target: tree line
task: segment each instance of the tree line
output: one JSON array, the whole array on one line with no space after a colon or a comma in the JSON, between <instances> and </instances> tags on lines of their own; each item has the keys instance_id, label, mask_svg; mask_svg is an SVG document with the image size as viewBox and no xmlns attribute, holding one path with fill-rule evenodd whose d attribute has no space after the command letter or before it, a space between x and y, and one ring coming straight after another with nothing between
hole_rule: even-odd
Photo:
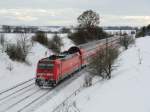
<instances>
[{"instance_id":1,"label":"tree line","mask_svg":"<svg viewBox=\"0 0 150 112\"><path fill-rule=\"evenodd\" d=\"M95 12L92 10L89 10L85 11L80 15L79 16L77 19L78 23L78 26L77 26L75 31L68 34L68 37L77 45L89 42L95 40L103 39L107 37L109 37L109 35L99 26L100 22L100 18L99 14Z\"/></svg>"},{"instance_id":2,"label":"tree line","mask_svg":"<svg viewBox=\"0 0 150 112\"><path fill-rule=\"evenodd\" d=\"M70 32L70 28L64 27L59 27L61 28L57 31L52 31L51 28L54 28L49 26L50 27L47 26L46 28L46 26L41 28L39 25L39 27L37 26L16 26L2 25L0 29L0 32L3 33L35 33L39 31L42 31L46 33L69 33ZM58 26L57 28L59 28ZM45 29L42 29L43 28Z\"/></svg>"},{"instance_id":3,"label":"tree line","mask_svg":"<svg viewBox=\"0 0 150 112\"><path fill-rule=\"evenodd\" d=\"M146 26L141 27L138 31L137 29L137 32L136 37L138 38L139 37L143 37L147 35L149 35L150 37L150 24Z\"/></svg>"}]
</instances>

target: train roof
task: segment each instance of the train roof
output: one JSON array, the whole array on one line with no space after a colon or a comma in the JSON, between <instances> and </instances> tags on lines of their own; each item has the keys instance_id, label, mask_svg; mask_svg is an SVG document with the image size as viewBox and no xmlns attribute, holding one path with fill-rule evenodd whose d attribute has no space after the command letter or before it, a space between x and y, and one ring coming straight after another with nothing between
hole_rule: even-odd
<instances>
[{"instance_id":1,"label":"train roof","mask_svg":"<svg viewBox=\"0 0 150 112\"><path fill-rule=\"evenodd\" d=\"M41 60L39 61L53 61L57 59L64 60L70 58L76 54L78 51L79 55L81 52L79 48L75 46L72 47L68 50L55 55L52 55L46 58L44 58Z\"/></svg>"},{"instance_id":2,"label":"train roof","mask_svg":"<svg viewBox=\"0 0 150 112\"><path fill-rule=\"evenodd\" d=\"M80 49L77 47L72 47L67 51L62 52L57 55L52 55L48 58L52 60L59 59L66 59L67 57L67 60L70 56L71 57L75 55L75 53L79 52L80 54Z\"/></svg>"}]
</instances>

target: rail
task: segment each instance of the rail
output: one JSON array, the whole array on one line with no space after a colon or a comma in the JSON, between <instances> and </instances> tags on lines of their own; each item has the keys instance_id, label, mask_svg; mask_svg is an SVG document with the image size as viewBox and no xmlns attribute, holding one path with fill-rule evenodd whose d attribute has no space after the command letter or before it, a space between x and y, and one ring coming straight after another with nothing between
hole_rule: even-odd
<instances>
[{"instance_id":1,"label":"rail","mask_svg":"<svg viewBox=\"0 0 150 112\"><path fill-rule=\"evenodd\" d=\"M20 83L8 89L4 90L1 91L3 92L0 92L0 95L14 89L27 83L28 82L29 82L35 79L36 78L32 78L28 80Z\"/></svg>"}]
</instances>

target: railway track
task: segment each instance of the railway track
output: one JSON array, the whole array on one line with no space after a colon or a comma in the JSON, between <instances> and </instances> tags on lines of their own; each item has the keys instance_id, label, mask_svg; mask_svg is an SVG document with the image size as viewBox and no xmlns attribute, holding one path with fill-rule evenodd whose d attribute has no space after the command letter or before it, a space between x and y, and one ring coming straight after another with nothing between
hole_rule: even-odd
<instances>
[{"instance_id":1,"label":"railway track","mask_svg":"<svg viewBox=\"0 0 150 112\"><path fill-rule=\"evenodd\" d=\"M35 81L33 77L32 79L29 80L18 84L10 88L0 92L0 112L20 112L22 111L33 103L37 101L38 100L43 97L51 91L51 89L45 90L44 90L40 88L35 85Z\"/></svg>"},{"instance_id":2,"label":"railway track","mask_svg":"<svg viewBox=\"0 0 150 112\"><path fill-rule=\"evenodd\" d=\"M25 85L26 87L26 84L31 83L33 82L35 78L32 78L28 80L20 83L12 87L5 90L0 91L0 95L2 95L9 92L10 91L15 91L15 90L20 88L21 87Z\"/></svg>"},{"instance_id":3,"label":"railway track","mask_svg":"<svg viewBox=\"0 0 150 112\"><path fill-rule=\"evenodd\" d=\"M41 90L40 88L36 89L35 88L31 90L22 95L18 96L13 99L10 100L9 98L9 102L2 103L4 104L0 110L2 112L20 112L22 111L38 100L43 97L51 91L49 90Z\"/></svg>"},{"instance_id":4,"label":"railway track","mask_svg":"<svg viewBox=\"0 0 150 112\"><path fill-rule=\"evenodd\" d=\"M0 92L0 112L3 112L3 107L6 107L3 105L7 105L7 102L10 102L8 101L16 97L20 94L23 94L29 91L35 86L34 81L35 78L31 78L33 79L30 79L26 81L20 83L12 87L7 89Z\"/></svg>"},{"instance_id":5,"label":"railway track","mask_svg":"<svg viewBox=\"0 0 150 112\"><path fill-rule=\"evenodd\" d=\"M105 43L110 43L118 39L120 39L120 37L110 37L110 38L98 40L91 42L79 45L77 46L80 48L82 48L88 50L96 47L96 45L100 45L98 46L103 45L107 44Z\"/></svg>"},{"instance_id":6,"label":"railway track","mask_svg":"<svg viewBox=\"0 0 150 112\"><path fill-rule=\"evenodd\" d=\"M35 78L33 78L29 80L16 85L10 88L0 92L0 112L27 112L27 110L33 111L32 110L32 108L29 108L33 106L35 109L37 104L39 107L41 103L42 104L46 102L47 101L43 99L47 99L50 100L56 93L57 92L61 90L67 85L73 81L71 80L74 80L81 75L76 75L81 73L77 73L77 74L73 76L76 77L63 82L62 84L58 85L58 87L54 88L46 89L42 89L36 86L35 83ZM94 42L92 43L79 46L83 48L85 48L86 46L87 50L95 49L94 48L96 47L91 47L98 44L98 42ZM105 44L106 40L107 39L99 41L100 45L101 43Z\"/></svg>"},{"instance_id":7,"label":"railway track","mask_svg":"<svg viewBox=\"0 0 150 112\"><path fill-rule=\"evenodd\" d=\"M66 80L61 82L57 87L53 88L46 89L42 89L37 86L34 84L29 86L25 88L25 87L19 89L15 92L11 92L11 94L7 94L6 96L6 92L2 98L0 94L0 112L32 112L34 111L43 104L50 100L52 98L59 93L59 91L63 90L63 88L64 88L74 80L78 78L82 74L84 70L80 70L82 71L75 74L77 75L72 76L71 78L67 78Z\"/></svg>"}]
</instances>

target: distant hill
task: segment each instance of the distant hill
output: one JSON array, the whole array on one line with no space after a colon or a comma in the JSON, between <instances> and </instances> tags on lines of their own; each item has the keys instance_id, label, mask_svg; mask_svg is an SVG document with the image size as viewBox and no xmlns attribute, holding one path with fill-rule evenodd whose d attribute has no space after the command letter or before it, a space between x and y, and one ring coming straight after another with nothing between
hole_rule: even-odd
<instances>
[{"instance_id":1,"label":"distant hill","mask_svg":"<svg viewBox=\"0 0 150 112\"><path fill-rule=\"evenodd\" d=\"M59 32L61 29L66 28L71 29L75 29L75 27L58 26L24 26L22 25L18 26L4 25L0 25L0 32L9 33L22 33L20 32L34 33L38 31L43 31L48 33L52 33ZM137 29L137 27L125 26L107 26L105 27L101 27L105 30L133 30Z\"/></svg>"},{"instance_id":2,"label":"distant hill","mask_svg":"<svg viewBox=\"0 0 150 112\"><path fill-rule=\"evenodd\" d=\"M109 26L107 27L103 27L104 30L133 30L137 29L137 27L125 26Z\"/></svg>"},{"instance_id":3,"label":"distant hill","mask_svg":"<svg viewBox=\"0 0 150 112\"><path fill-rule=\"evenodd\" d=\"M30 33L34 33L38 31L43 31L49 33L57 32L65 26L20 26L22 25L18 26L14 26L6 25L1 25L0 28L0 32L7 33L23 33L21 32Z\"/></svg>"}]
</instances>

